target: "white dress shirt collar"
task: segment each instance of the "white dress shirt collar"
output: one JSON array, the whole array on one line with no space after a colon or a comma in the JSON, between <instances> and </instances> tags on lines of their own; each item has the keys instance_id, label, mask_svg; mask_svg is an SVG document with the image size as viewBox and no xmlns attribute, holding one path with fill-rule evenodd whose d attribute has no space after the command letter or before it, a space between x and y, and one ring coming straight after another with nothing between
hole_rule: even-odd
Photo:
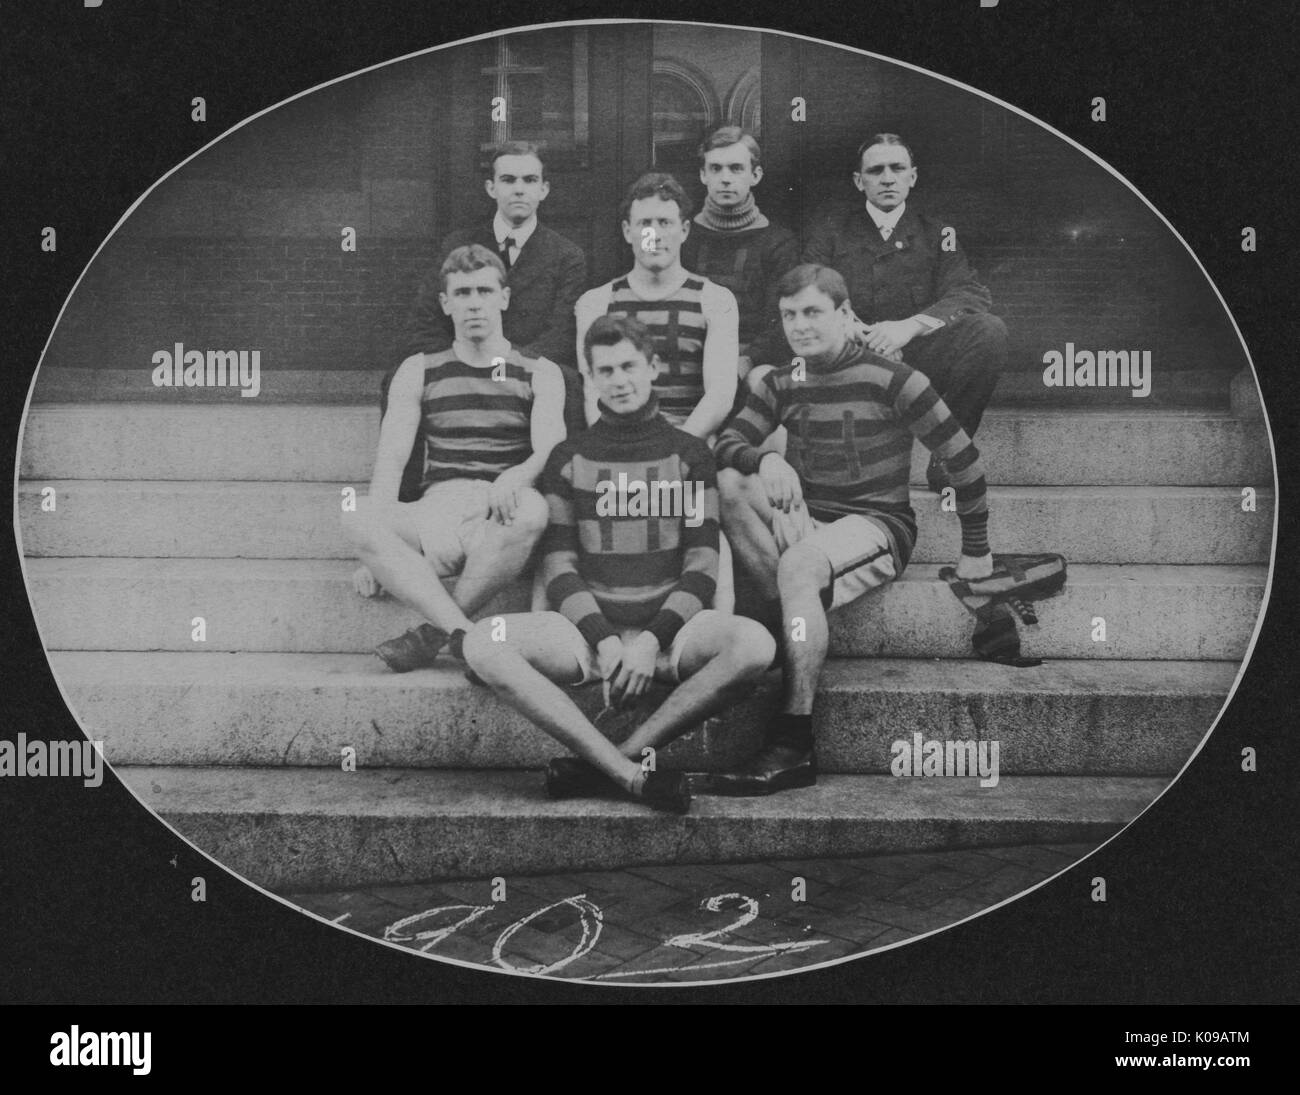
<instances>
[{"instance_id":1,"label":"white dress shirt collar","mask_svg":"<svg viewBox=\"0 0 1300 1095\"><path fill-rule=\"evenodd\" d=\"M502 242L508 235L513 241L514 258L537 228L538 220L535 214L523 224L518 226L513 225L498 211L495 216L493 226L494 234L499 249Z\"/></svg>"},{"instance_id":2,"label":"white dress shirt collar","mask_svg":"<svg viewBox=\"0 0 1300 1095\"><path fill-rule=\"evenodd\" d=\"M866 204L866 209L877 228L882 230L887 227L893 232L904 213L906 206L906 202L902 203L891 212L883 211L869 201Z\"/></svg>"}]
</instances>

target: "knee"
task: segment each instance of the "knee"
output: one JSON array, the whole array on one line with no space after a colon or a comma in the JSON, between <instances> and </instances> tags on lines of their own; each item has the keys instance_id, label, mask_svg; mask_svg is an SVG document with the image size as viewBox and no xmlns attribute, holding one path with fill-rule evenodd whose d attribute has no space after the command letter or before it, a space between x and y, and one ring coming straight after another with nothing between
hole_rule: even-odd
<instances>
[{"instance_id":1,"label":"knee","mask_svg":"<svg viewBox=\"0 0 1300 1095\"><path fill-rule=\"evenodd\" d=\"M466 664L487 684L496 686L507 674L505 667L508 651L507 644L492 639L493 625L489 618L477 622L467 633L463 643L462 650Z\"/></svg>"},{"instance_id":2,"label":"knee","mask_svg":"<svg viewBox=\"0 0 1300 1095\"><path fill-rule=\"evenodd\" d=\"M369 498L357 498L355 510L343 512L340 516L340 523L346 541L356 550L365 550L374 546L380 515L377 507L372 504Z\"/></svg>"},{"instance_id":3,"label":"knee","mask_svg":"<svg viewBox=\"0 0 1300 1095\"><path fill-rule=\"evenodd\" d=\"M516 537L532 541L537 540L546 529L549 518L549 508L543 496L536 489L528 488L519 492L519 503L515 512L513 522L508 528Z\"/></svg>"},{"instance_id":4,"label":"knee","mask_svg":"<svg viewBox=\"0 0 1300 1095\"><path fill-rule=\"evenodd\" d=\"M829 581L831 576L829 561L820 551L806 544L796 544L784 552L779 559L777 570L777 586L782 592L807 591L819 592Z\"/></svg>"},{"instance_id":5,"label":"knee","mask_svg":"<svg viewBox=\"0 0 1300 1095\"><path fill-rule=\"evenodd\" d=\"M717 470L717 478L720 506L731 508L746 504L749 490L748 481L749 477L735 469L730 467Z\"/></svg>"},{"instance_id":6,"label":"knee","mask_svg":"<svg viewBox=\"0 0 1300 1095\"><path fill-rule=\"evenodd\" d=\"M735 617L728 652L735 666L738 679L744 682L751 682L761 677L772 663L776 653L776 642L768 630L756 621L743 617Z\"/></svg>"},{"instance_id":7,"label":"knee","mask_svg":"<svg viewBox=\"0 0 1300 1095\"><path fill-rule=\"evenodd\" d=\"M967 329L967 337L971 345L978 347L989 360L997 362L1005 355L1008 338L1007 326L1000 317L987 313L965 316L961 322Z\"/></svg>"}]
</instances>

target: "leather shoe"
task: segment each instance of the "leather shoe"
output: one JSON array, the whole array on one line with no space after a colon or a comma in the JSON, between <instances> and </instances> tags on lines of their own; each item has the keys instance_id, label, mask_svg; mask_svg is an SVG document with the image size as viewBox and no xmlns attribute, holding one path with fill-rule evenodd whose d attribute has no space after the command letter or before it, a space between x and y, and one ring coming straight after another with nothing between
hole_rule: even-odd
<instances>
[{"instance_id":1,"label":"leather shoe","mask_svg":"<svg viewBox=\"0 0 1300 1095\"><path fill-rule=\"evenodd\" d=\"M374 652L394 672L406 672L434 665L438 654L449 638L448 634L426 622L396 638L383 642L374 648Z\"/></svg>"},{"instance_id":2,"label":"leather shoe","mask_svg":"<svg viewBox=\"0 0 1300 1095\"><path fill-rule=\"evenodd\" d=\"M775 745L768 745L739 767L728 772L712 774L710 785L713 793L721 795L744 796L767 795L781 790L814 785L816 781L816 762L814 750Z\"/></svg>"},{"instance_id":3,"label":"leather shoe","mask_svg":"<svg viewBox=\"0 0 1300 1095\"><path fill-rule=\"evenodd\" d=\"M633 795L634 801L639 801L657 810L685 815L689 810L692 798L689 782L684 773L674 772L653 771L646 774L640 796Z\"/></svg>"},{"instance_id":4,"label":"leather shoe","mask_svg":"<svg viewBox=\"0 0 1300 1095\"><path fill-rule=\"evenodd\" d=\"M616 797L643 804L660 811L684 814L689 811L691 796L689 782L683 772L646 772L639 794L625 790L589 763L575 757L559 757L551 760L546 771L546 788L549 797L553 799L576 797Z\"/></svg>"},{"instance_id":5,"label":"leather shoe","mask_svg":"<svg viewBox=\"0 0 1300 1095\"><path fill-rule=\"evenodd\" d=\"M552 799L601 795L616 790L616 785L597 769L585 761L575 757L556 757L549 762L545 776L547 794Z\"/></svg>"}]
</instances>

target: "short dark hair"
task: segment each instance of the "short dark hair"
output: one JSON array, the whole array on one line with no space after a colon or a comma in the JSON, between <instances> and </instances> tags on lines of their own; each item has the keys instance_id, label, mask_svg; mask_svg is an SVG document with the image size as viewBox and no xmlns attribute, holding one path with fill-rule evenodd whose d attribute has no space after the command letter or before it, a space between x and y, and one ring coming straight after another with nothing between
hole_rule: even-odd
<instances>
[{"instance_id":1,"label":"short dark hair","mask_svg":"<svg viewBox=\"0 0 1300 1095\"><path fill-rule=\"evenodd\" d=\"M917 166L916 158L910 147L899 135L891 133L877 133L869 137L858 147L854 170L860 172L863 156L868 149L876 145L894 145L903 148L908 154L912 168Z\"/></svg>"},{"instance_id":2,"label":"short dark hair","mask_svg":"<svg viewBox=\"0 0 1300 1095\"><path fill-rule=\"evenodd\" d=\"M705 165L705 156L707 152L718 148L729 147L736 144L743 144L749 153L752 167L760 166L761 159L760 147L752 134L738 126L728 125L714 130L698 147L699 164L702 169Z\"/></svg>"},{"instance_id":3,"label":"short dark hair","mask_svg":"<svg viewBox=\"0 0 1300 1095\"><path fill-rule=\"evenodd\" d=\"M541 166L542 180L546 178L546 164L539 144L535 142L522 140L514 140L498 144L491 149L490 156L486 164L486 178L495 179L495 164L502 156L532 156L536 158Z\"/></svg>"},{"instance_id":4,"label":"short dark hair","mask_svg":"<svg viewBox=\"0 0 1300 1095\"><path fill-rule=\"evenodd\" d=\"M778 285L778 298L793 297L811 285L829 297L833 304L837 308L849 298L847 286L843 277L839 272L827 266L810 263L806 263L795 267L782 277Z\"/></svg>"},{"instance_id":5,"label":"short dark hair","mask_svg":"<svg viewBox=\"0 0 1300 1095\"><path fill-rule=\"evenodd\" d=\"M584 357L589 367L591 363L591 348L596 345L614 346L625 340L633 344L645 357L648 362L652 361L656 352L654 340L647 326L634 317L622 314L604 314L595 319L586 331L583 342Z\"/></svg>"},{"instance_id":6,"label":"short dark hair","mask_svg":"<svg viewBox=\"0 0 1300 1095\"><path fill-rule=\"evenodd\" d=\"M634 201L652 197L657 197L677 204L681 221L686 222L693 212L693 204L683 188L671 174L659 172L651 172L642 175L629 187L620 206L620 222L628 222L631 206Z\"/></svg>"},{"instance_id":7,"label":"short dark hair","mask_svg":"<svg viewBox=\"0 0 1300 1095\"><path fill-rule=\"evenodd\" d=\"M502 261L494 252L479 244L469 244L453 249L443 263L440 270L443 291L446 291L448 275L453 272L464 273L471 273L480 269L489 267L496 270L500 284L503 288L507 283L506 269Z\"/></svg>"}]
</instances>

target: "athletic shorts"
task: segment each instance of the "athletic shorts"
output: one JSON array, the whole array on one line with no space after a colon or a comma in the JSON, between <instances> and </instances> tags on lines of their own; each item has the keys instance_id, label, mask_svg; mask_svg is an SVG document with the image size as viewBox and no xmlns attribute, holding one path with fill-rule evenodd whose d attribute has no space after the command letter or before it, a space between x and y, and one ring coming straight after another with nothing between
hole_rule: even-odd
<instances>
[{"instance_id":1,"label":"athletic shorts","mask_svg":"<svg viewBox=\"0 0 1300 1095\"><path fill-rule=\"evenodd\" d=\"M488 518L490 481L476 479L455 479L433 483L418 501L406 504L415 508L417 529L422 553L433 565L438 576L444 578L459 574L467 558L481 543L489 522Z\"/></svg>"},{"instance_id":2,"label":"athletic shorts","mask_svg":"<svg viewBox=\"0 0 1300 1095\"><path fill-rule=\"evenodd\" d=\"M675 685L680 683L679 664L684 649L692 640L693 636L720 614L712 609L704 609L692 616L677 633L667 651L662 650L656 655L655 680ZM564 623L570 633L570 647L582 677L573 684L586 685L602 679L597 660L596 649L589 645L576 626L560 613L549 613ZM624 629L620 636L626 642L640 633L640 629Z\"/></svg>"},{"instance_id":3,"label":"athletic shorts","mask_svg":"<svg viewBox=\"0 0 1300 1095\"><path fill-rule=\"evenodd\" d=\"M812 517L804 504L786 513L774 508L771 530L781 554L796 543L806 543L820 551L830 562L833 576L828 609L839 608L894 579L897 572L889 538L881 525L864 515L849 515L825 524Z\"/></svg>"}]
</instances>

